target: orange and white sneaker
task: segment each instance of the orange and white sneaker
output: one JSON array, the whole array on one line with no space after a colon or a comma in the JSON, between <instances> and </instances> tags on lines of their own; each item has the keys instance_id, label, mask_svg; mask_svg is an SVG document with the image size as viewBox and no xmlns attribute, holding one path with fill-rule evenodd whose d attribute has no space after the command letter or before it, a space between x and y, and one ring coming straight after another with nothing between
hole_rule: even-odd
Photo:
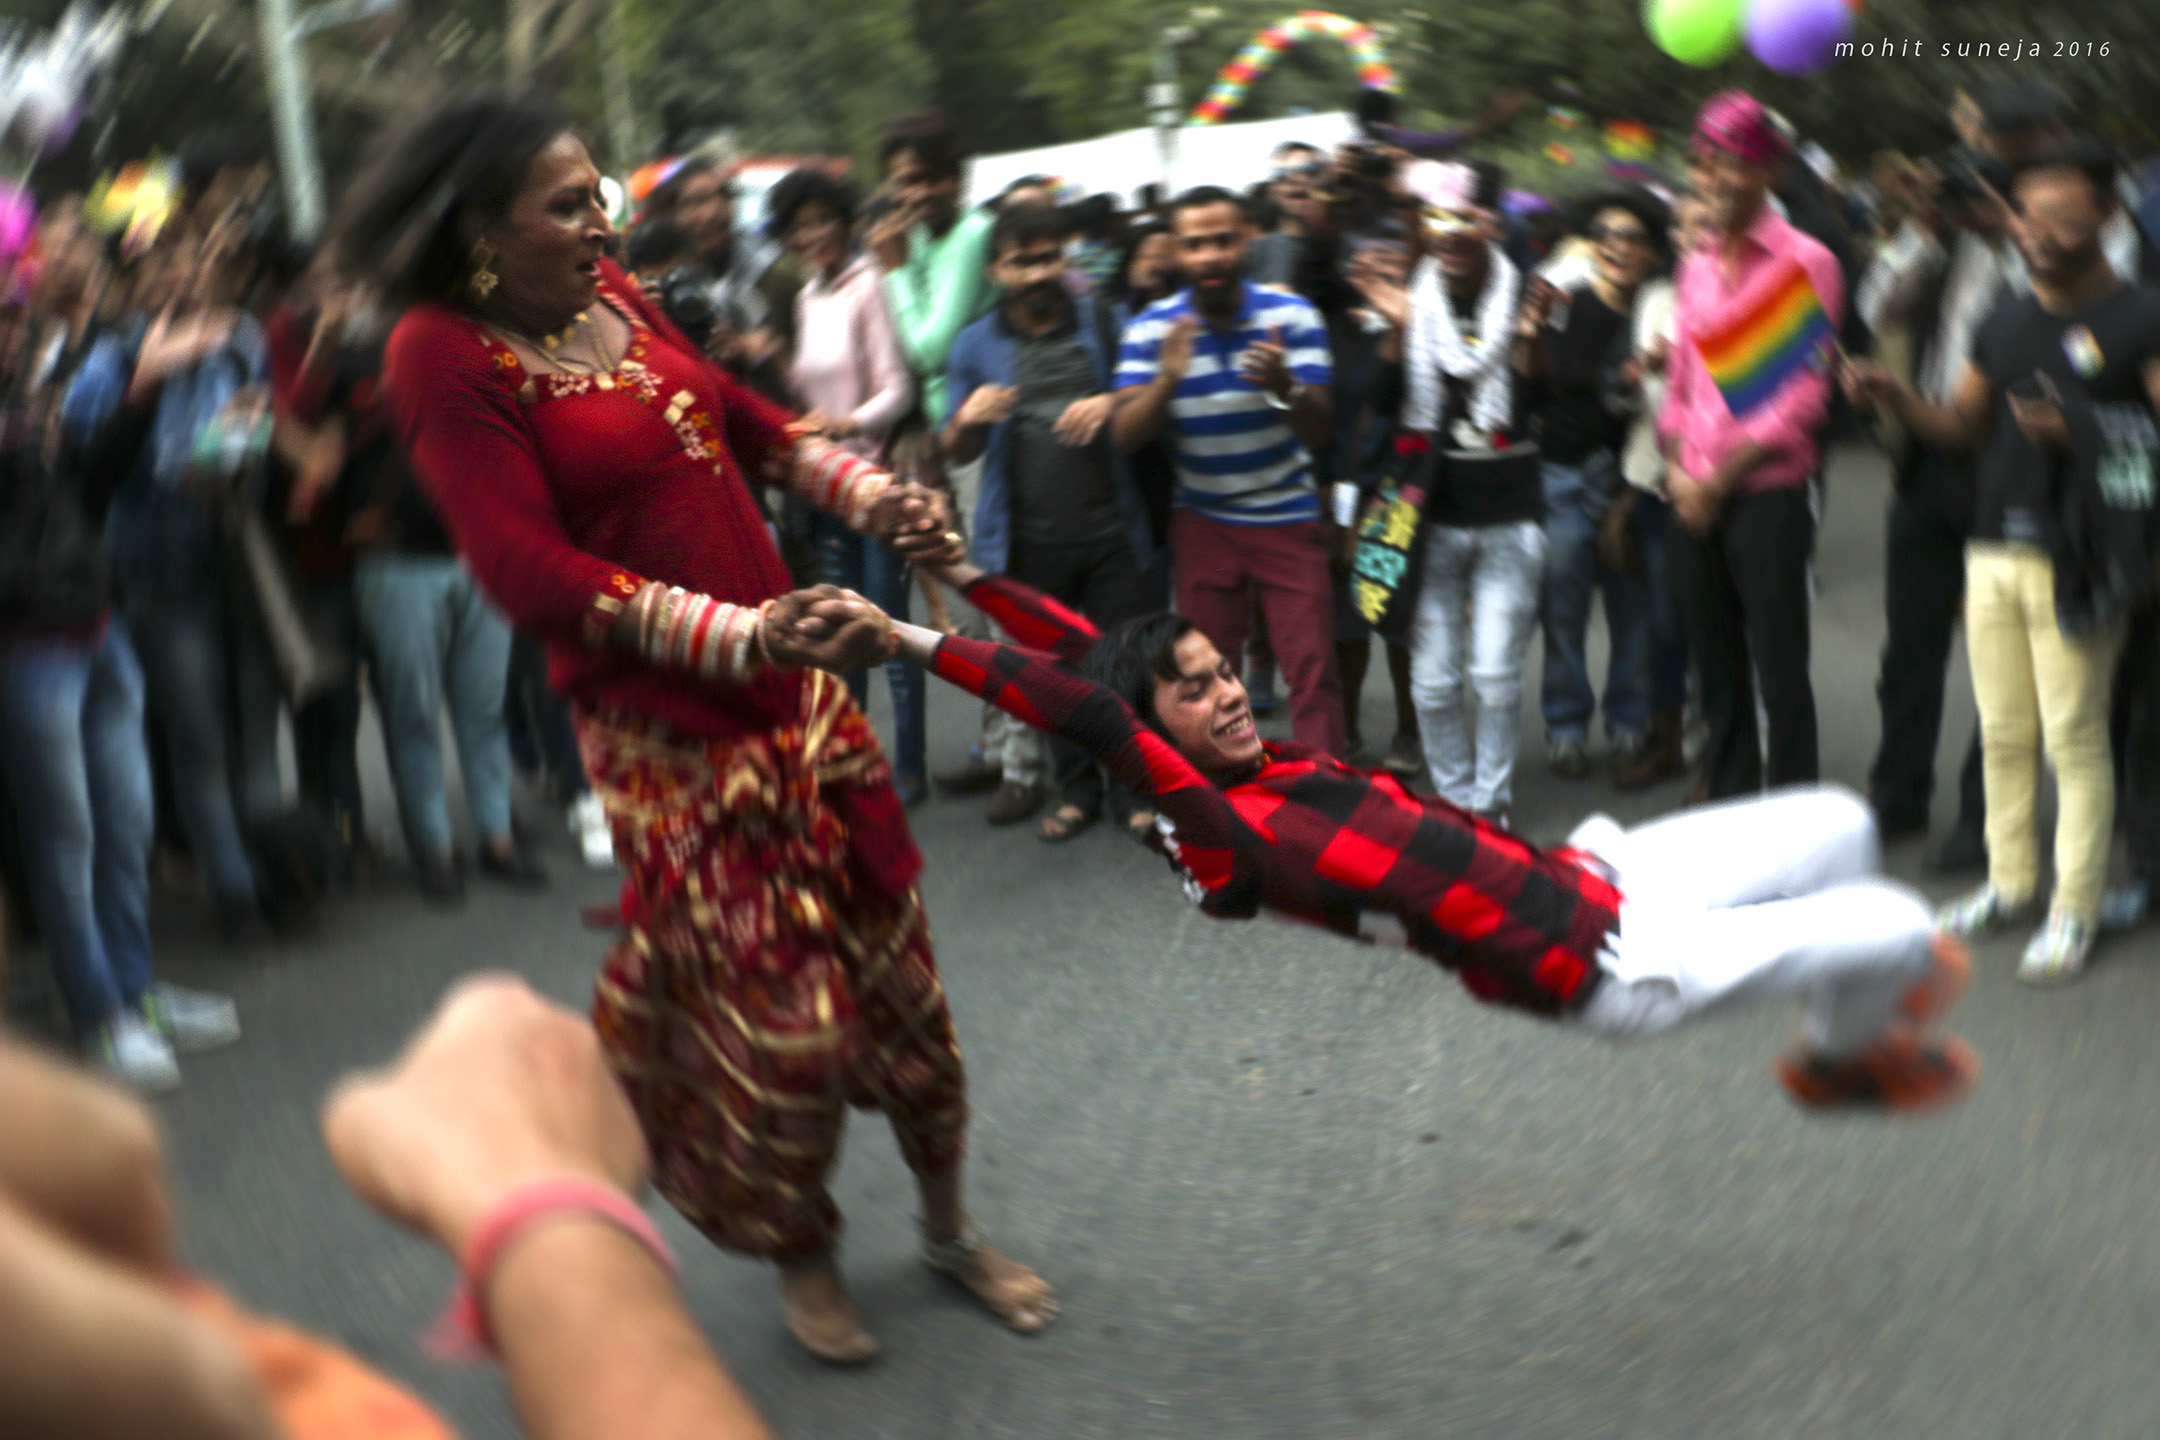
<instances>
[{"instance_id":1,"label":"orange and white sneaker","mask_svg":"<svg viewBox=\"0 0 2160 1440\"><path fill-rule=\"evenodd\" d=\"M1776 1067L1781 1084L1797 1103L1818 1110L1916 1111L1948 1105L1965 1097L1977 1080L1981 1064L1969 1045L1953 1035L1924 1036L1899 1027L1862 1051L1844 1057L1828 1057L1798 1046L1779 1059Z\"/></svg>"},{"instance_id":2,"label":"orange and white sneaker","mask_svg":"<svg viewBox=\"0 0 2160 1440\"><path fill-rule=\"evenodd\" d=\"M1926 1025L1946 1013L1960 997L1970 980L1971 962L1969 949L1963 941L1953 936L1939 932L1933 937L1931 962L1927 973L1900 997L1899 1008L1901 1014L1916 1025Z\"/></svg>"}]
</instances>

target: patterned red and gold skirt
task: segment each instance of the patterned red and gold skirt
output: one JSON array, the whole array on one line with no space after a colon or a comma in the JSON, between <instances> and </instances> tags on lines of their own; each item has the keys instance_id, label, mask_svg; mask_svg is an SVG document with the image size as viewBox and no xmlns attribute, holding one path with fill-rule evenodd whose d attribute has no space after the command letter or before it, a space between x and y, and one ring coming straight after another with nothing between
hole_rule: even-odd
<instances>
[{"instance_id":1,"label":"patterned red and gold skirt","mask_svg":"<svg viewBox=\"0 0 2160 1440\"><path fill-rule=\"evenodd\" d=\"M938 1173L961 1159L967 1114L965 1076L918 893L882 885L854 842L850 789L889 786L889 769L867 719L835 678L813 671L798 723L722 741L685 736L654 720L616 713L580 714L578 727L587 770L610 818L617 856L630 875L623 894L627 936L607 957L596 987L593 1016L604 1047L643 1120L658 1189L718 1245L787 1263L827 1251L838 1237L839 1215L825 1186L849 1107L882 1109L891 1119L906 1160L919 1173Z\"/></svg>"}]
</instances>

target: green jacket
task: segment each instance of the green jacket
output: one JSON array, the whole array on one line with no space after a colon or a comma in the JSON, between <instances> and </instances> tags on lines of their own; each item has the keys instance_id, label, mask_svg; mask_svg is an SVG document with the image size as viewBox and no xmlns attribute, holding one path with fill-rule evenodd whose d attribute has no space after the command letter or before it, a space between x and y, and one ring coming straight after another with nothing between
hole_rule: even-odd
<instances>
[{"instance_id":1,"label":"green jacket","mask_svg":"<svg viewBox=\"0 0 2160 1440\"><path fill-rule=\"evenodd\" d=\"M947 413L946 374L949 353L961 330L992 308L996 294L988 276L989 238L996 217L985 210L966 212L942 238L934 238L926 226L918 225L911 235L908 262L883 278L893 326L920 388L923 410L934 424Z\"/></svg>"}]
</instances>

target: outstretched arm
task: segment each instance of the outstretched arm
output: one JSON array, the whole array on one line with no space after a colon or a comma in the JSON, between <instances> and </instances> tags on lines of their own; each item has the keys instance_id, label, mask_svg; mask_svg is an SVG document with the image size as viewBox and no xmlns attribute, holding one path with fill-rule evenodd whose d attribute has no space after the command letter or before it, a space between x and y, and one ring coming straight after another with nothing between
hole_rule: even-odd
<instances>
[{"instance_id":1,"label":"outstretched arm","mask_svg":"<svg viewBox=\"0 0 2160 1440\"><path fill-rule=\"evenodd\" d=\"M1204 908L1221 918L1253 916L1263 902L1261 859L1269 843L1247 823L1229 797L1154 730L1139 720L1125 700L1044 651L947 635L899 622L892 626L898 654L1035 727L1077 744L1173 824L1172 855L1205 892ZM1061 653L1083 654L1094 633L1085 620L1012 581L959 567L947 576L993 614L1017 635L1036 627L1053 632Z\"/></svg>"}]
</instances>

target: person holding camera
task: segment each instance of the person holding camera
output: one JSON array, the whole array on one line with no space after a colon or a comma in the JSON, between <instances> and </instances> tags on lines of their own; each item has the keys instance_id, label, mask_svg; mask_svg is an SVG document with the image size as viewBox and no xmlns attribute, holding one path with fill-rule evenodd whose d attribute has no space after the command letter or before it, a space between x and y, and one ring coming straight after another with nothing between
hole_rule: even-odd
<instances>
[{"instance_id":1,"label":"person holding camera","mask_svg":"<svg viewBox=\"0 0 2160 1440\"><path fill-rule=\"evenodd\" d=\"M1895 485L1886 526L1886 637L1877 689L1881 712L1881 739L1870 773L1869 789L1886 841L1926 832L1933 787L1947 665L1965 586L1965 550L1973 513L1976 473L1971 457L1932 450L1908 441L1896 460ZM2001 297L2007 282L2007 216L1998 195L2010 182L1992 161L1952 153L1918 169L1908 218L1863 281L1856 302L1872 332L1903 326L1915 337L1913 379L1917 392L1936 405L1949 404L1979 327ZM1962 768L1958 820L1935 861L1943 869L1986 863L1981 755L1977 735Z\"/></svg>"},{"instance_id":2,"label":"person holding camera","mask_svg":"<svg viewBox=\"0 0 2160 1440\"><path fill-rule=\"evenodd\" d=\"M794 297L800 278L777 244L756 232L739 230L735 222L740 188L716 155L694 154L649 198L649 215L672 222L688 241L688 257L661 277L654 297L663 312L730 372L770 399L786 396L785 358L793 343Z\"/></svg>"},{"instance_id":3,"label":"person holding camera","mask_svg":"<svg viewBox=\"0 0 2160 1440\"><path fill-rule=\"evenodd\" d=\"M2095 139L2065 140L2027 157L2014 171L2010 225L2031 280L2031 293L2006 293L1981 326L1948 404L1934 403L1872 362L1848 362L1843 381L1858 405L1887 408L1924 446L1951 453L1980 451L1976 505L1965 556L1965 624L1983 743L1989 867L1987 883L1941 910L1938 926L1960 939L2003 928L2037 907L2041 877L2036 822L2041 752L2056 772L2059 797L2053 903L2018 965L2019 979L2036 986L2064 983L2081 974L2091 953L2103 896L2116 803L2108 723L2112 681L2129 611L2150 593L2153 577L2155 408L2160 406L2160 290L2126 281L2110 262L2101 237L2113 204L2115 168L2111 153Z\"/></svg>"}]
</instances>

